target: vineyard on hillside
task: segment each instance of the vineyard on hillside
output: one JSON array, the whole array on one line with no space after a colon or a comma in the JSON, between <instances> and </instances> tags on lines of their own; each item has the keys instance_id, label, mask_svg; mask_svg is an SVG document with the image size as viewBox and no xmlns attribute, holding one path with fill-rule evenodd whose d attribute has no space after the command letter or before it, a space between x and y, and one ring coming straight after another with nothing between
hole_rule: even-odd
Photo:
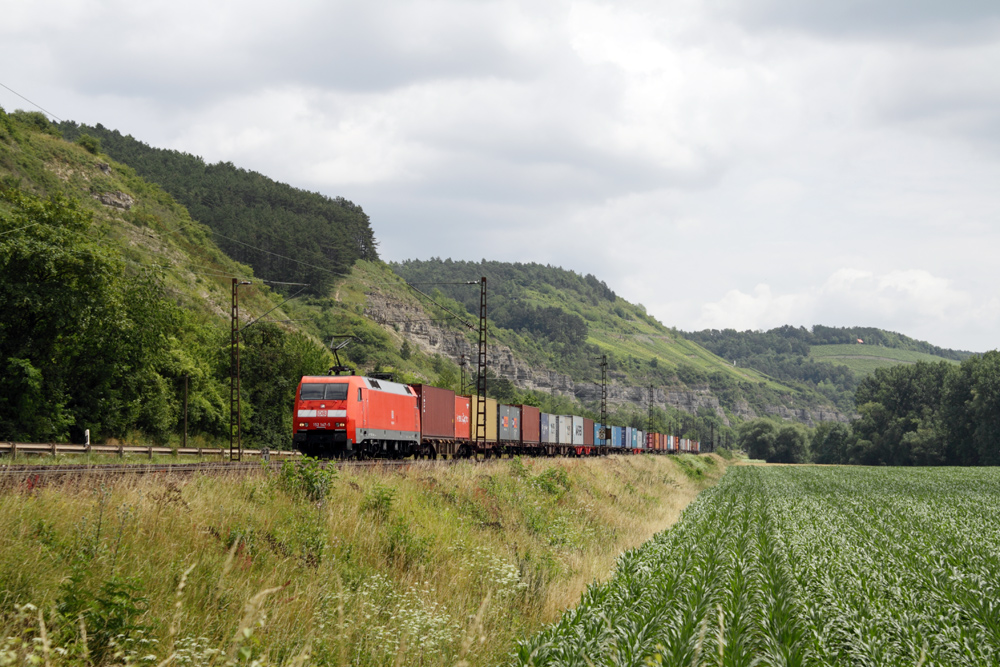
<instances>
[{"instance_id":1,"label":"vineyard on hillside","mask_svg":"<svg viewBox=\"0 0 1000 667\"><path fill-rule=\"evenodd\" d=\"M617 575L608 583L590 588L579 605L558 622L521 645L514 661L522 665L985 665L1000 661L1000 607L998 603L1000 471L987 469L905 469L733 467L719 485L703 493L676 527L620 558Z\"/></svg>"}]
</instances>

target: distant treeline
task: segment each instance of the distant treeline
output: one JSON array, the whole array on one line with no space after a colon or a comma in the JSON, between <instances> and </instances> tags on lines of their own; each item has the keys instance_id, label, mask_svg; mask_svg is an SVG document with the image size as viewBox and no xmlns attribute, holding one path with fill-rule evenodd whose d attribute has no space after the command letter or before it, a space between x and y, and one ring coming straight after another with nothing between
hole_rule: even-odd
<instances>
[{"instance_id":1,"label":"distant treeline","mask_svg":"<svg viewBox=\"0 0 1000 667\"><path fill-rule=\"evenodd\" d=\"M861 340L867 345L878 345L890 348L919 352L961 362L973 353L942 348L923 341L919 341L897 333L869 327L829 327L815 324L811 330L804 328L786 325L766 331L737 331L733 329L716 330L708 329L696 332L685 332L684 336L702 345L723 358L737 360L768 354L790 354L808 356L812 345L854 344Z\"/></svg>"},{"instance_id":2,"label":"distant treeline","mask_svg":"<svg viewBox=\"0 0 1000 667\"><path fill-rule=\"evenodd\" d=\"M810 359L810 347L815 345L856 344L860 338L865 344L924 353L958 361L968 358L972 353L941 348L897 333L869 327L857 327L841 328L816 325L811 330L787 325L766 331L707 330L683 333L685 337L698 343L723 359L734 361L740 366L752 368L781 381L802 382L814 388L829 398L843 411L852 412L854 407L854 392L860 380L851 370L844 365Z\"/></svg>"},{"instance_id":3,"label":"distant treeline","mask_svg":"<svg viewBox=\"0 0 1000 667\"><path fill-rule=\"evenodd\" d=\"M206 164L202 158L178 151L154 148L128 135L97 125L92 127L67 121L57 125L66 139L93 146L92 152L102 151L117 161L129 166L145 179L157 184L187 208L192 218L207 225L214 233L216 243L231 257L252 267L257 276L268 280L309 284L308 292L319 295L329 291L337 275L348 272L357 259L377 260L376 242L367 216L360 206L340 197L334 198L298 189L228 163Z\"/></svg>"},{"instance_id":4,"label":"distant treeline","mask_svg":"<svg viewBox=\"0 0 1000 667\"><path fill-rule=\"evenodd\" d=\"M966 359L959 366L946 362L902 365L879 369L859 383L855 396L859 417L849 425L829 423L820 424L808 437L802 426L759 420L746 424L741 431L741 444L752 457L777 462L845 463L867 465L1000 465L1000 352L994 351Z\"/></svg>"}]
</instances>

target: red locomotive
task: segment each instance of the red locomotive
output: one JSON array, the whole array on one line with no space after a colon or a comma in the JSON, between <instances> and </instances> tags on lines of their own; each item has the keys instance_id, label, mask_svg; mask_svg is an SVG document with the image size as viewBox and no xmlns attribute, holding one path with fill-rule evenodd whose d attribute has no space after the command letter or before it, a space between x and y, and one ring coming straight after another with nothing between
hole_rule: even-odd
<instances>
[{"instance_id":1,"label":"red locomotive","mask_svg":"<svg viewBox=\"0 0 1000 667\"><path fill-rule=\"evenodd\" d=\"M296 395L293 445L305 454L325 457L382 458L403 458L420 452L420 421L416 394L412 388L403 384L360 376L304 376L301 381Z\"/></svg>"}]
</instances>

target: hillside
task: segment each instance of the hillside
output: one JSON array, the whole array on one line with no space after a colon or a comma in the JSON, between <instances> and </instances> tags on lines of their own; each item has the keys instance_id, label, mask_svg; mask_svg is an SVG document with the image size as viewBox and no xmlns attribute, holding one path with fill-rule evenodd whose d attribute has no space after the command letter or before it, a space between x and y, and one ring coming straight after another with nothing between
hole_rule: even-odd
<instances>
[{"instance_id":1,"label":"hillside","mask_svg":"<svg viewBox=\"0 0 1000 667\"><path fill-rule=\"evenodd\" d=\"M496 367L519 383L545 383L545 371L553 370L565 377L545 388L572 395L586 404L598 399L600 374L597 356L608 355L610 379L616 383L615 400L632 402L639 409L647 403L646 387L654 386L654 403L700 415L715 415L724 423L770 413L808 421L838 418L826 396L801 384L778 381L752 369L735 366L649 316L642 306L627 302L596 277L536 264L435 260L413 260L391 265L394 271L405 280L462 306L462 312L478 313L479 290L460 283L486 275L489 288L489 311L494 339L527 363L527 370L511 364Z\"/></svg>"},{"instance_id":2,"label":"hillside","mask_svg":"<svg viewBox=\"0 0 1000 667\"><path fill-rule=\"evenodd\" d=\"M280 298L246 266L229 259L212 241L213 235L168 194L85 142L70 144L40 113L7 113L0 109L0 310L0 439L28 441L80 440L86 428L95 443L117 438L178 443L182 428L185 385L188 390L188 423L193 443L229 442L230 304L233 278L253 283L239 288L243 346L242 384L244 431L249 441L276 447L285 443L290 426L289 400L299 374L326 369L329 355L318 342L280 323L289 317L279 308Z\"/></svg>"},{"instance_id":3,"label":"hillside","mask_svg":"<svg viewBox=\"0 0 1000 667\"><path fill-rule=\"evenodd\" d=\"M877 368L920 361L943 361L958 362L971 357L971 352L946 349L896 333L874 328L862 327L839 328L817 325L811 328L785 326L765 331L706 330L697 332L684 332L684 336L726 359L733 360L737 365L755 369L778 380L805 384L832 400L844 412L854 412L854 392L861 380Z\"/></svg>"},{"instance_id":4,"label":"hillside","mask_svg":"<svg viewBox=\"0 0 1000 667\"><path fill-rule=\"evenodd\" d=\"M809 357L813 360L846 366L859 378L872 374L877 368L884 368L902 364L913 364L919 362L935 363L944 360L956 365L960 363L957 359L910 350L854 343L848 344L815 345L810 347Z\"/></svg>"},{"instance_id":5,"label":"hillside","mask_svg":"<svg viewBox=\"0 0 1000 667\"><path fill-rule=\"evenodd\" d=\"M68 121L57 125L65 139L97 145L103 153L135 170L137 175L158 185L188 210L192 218L204 224L212 231L215 243L231 257L252 267L258 276L274 281L304 283L311 294L322 295L331 289L337 276L346 274L357 259L377 260L376 243L367 216L361 207L341 197L331 198L276 182L261 174L236 167L230 163L207 164L202 158L173 150L154 148L128 135L98 125L88 126Z\"/></svg>"}]
</instances>

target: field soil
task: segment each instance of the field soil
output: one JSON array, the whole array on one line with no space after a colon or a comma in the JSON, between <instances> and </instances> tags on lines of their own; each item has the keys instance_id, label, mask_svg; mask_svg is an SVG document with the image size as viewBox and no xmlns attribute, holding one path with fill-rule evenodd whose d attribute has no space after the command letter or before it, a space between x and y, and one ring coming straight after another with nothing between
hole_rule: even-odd
<instances>
[{"instance_id":1,"label":"field soil","mask_svg":"<svg viewBox=\"0 0 1000 667\"><path fill-rule=\"evenodd\" d=\"M617 456L589 459L518 459L455 465L419 463L403 468L346 469L334 474L312 463L286 465L247 477L129 478L112 483L70 484L5 492L0 498L0 643L0 664L186 664L496 665L509 661L517 644L578 603L589 584L609 578L619 556L672 525L697 494L723 476L728 462L714 455L689 456Z\"/></svg>"}]
</instances>

